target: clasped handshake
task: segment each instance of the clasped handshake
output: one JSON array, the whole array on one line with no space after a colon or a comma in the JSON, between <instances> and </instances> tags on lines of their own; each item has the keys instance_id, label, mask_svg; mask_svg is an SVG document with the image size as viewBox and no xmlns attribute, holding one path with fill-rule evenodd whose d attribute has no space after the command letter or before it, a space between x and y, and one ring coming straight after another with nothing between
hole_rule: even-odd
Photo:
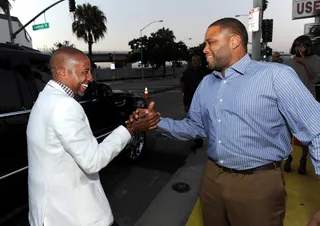
<instances>
[{"instance_id":1,"label":"clasped handshake","mask_svg":"<svg viewBox=\"0 0 320 226\"><path fill-rule=\"evenodd\" d=\"M159 126L157 125L160 120L160 114L159 112L155 112L154 107L154 102L151 102L148 107L148 109L145 109L139 108L130 115L128 120L126 121L125 121L127 128L132 135L135 132L143 132L149 130L155 129Z\"/></svg>"}]
</instances>

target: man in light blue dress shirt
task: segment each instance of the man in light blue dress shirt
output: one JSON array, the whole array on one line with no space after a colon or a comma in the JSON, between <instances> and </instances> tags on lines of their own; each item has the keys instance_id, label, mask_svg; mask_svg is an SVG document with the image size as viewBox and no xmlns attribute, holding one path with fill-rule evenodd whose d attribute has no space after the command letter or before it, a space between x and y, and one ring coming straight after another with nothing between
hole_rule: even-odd
<instances>
[{"instance_id":1,"label":"man in light blue dress shirt","mask_svg":"<svg viewBox=\"0 0 320 226\"><path fill-rule=\"evenodd\" d=\"M175 120L168 118L162 118L158 125L161 132L165 135L175 139L184 140L194 139L198 137L208 137L208 157L200 193L200 199L204 226L216 226L282 226L285 213L286 194L281 166L281 161L287 158L292 151L291 142L293 134L302 142L309 145L312 161L315 167L316 174L320 176L320 105L309 91L303 84L293 69L283 64L253 61L247 53L248 36L245 26L235 18L223 18L211 24L206 31L204 52L209 66L214 72L206 76L199 85L194 95L190 109L186 118L182 120ZM154 110L149 110L149 114L153 114Z\"/></svg>"}]
</instances>

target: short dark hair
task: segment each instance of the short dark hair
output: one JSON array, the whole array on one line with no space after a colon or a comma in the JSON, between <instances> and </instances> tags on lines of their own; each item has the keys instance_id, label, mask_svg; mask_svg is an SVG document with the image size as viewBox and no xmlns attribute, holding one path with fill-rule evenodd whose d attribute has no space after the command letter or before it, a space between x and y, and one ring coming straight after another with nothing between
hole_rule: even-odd
<instances>
[{"instance_id":1,"label":"short dark hair","mask_svg":"<svg viewBox=\"0 0 320 226\"><path fill-rule=\"evenodd\" d=\"M307 48L307 54L305 55L309 56L314 54L313 50L313 46L312 41L310 37L306 35L302 35L298 37L294 40L294 41L291 47L290 52L292 55L296 55L296 47L303 45Z\"/></svg>"},{"instance_id":2,"label":"short dark hair","mask_svg":"<svg viewBox=\"0 0 320 226\"><path fill-rule=\"evenodd\" d=\"M248 34L245 26L238 20L234 18L222 18L212 23L208 28L209 28L213 26L220 26L221 29L227 29L231 32L235 34L239 35L242 41L243 46L247 52L248 36Z\"/></svg>"}]
</instances>

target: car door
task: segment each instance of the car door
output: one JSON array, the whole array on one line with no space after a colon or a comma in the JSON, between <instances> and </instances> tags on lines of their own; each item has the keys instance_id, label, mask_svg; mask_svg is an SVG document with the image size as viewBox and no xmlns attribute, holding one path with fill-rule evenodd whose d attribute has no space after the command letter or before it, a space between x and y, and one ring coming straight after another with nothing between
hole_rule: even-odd
<instances>
[{"instance_id":1,"label":"car door","mask_svg":"<svg viewBox=\"0 0 320 226\"><path fill-rule=\"evenodd\" d=\"M16 55L6 54L0 54L0 77L1 81L0 86L0 143L1 147L0 168L0 198L1 202L0 209L0 219L10 216L13 213L19 213L26 209L28 201L27 178L27 155L26 132L26 128L31 107L33 102L32 95L28 93L22 94L17 76L15 69L21 67L25 69L25 63L22 58L21 58ZM29 100L26 105L22 99L22 95L26 95L25 98ZM24 90L29 87L25 87L21 89Z\"/></svg>"},{"instance_id":2,"label":"car door","mask_svg":"<svg viewBox=\"0 0 320 226\"><path fill-rule=\"evenodd\" d=\"M118 111L115 107L114 100L112 96L112 90L107 87L101 87L101 84L94 81L89 86L84 96L80 98L79 102L80 102L87 116L92 130L95 137L100 141L112 132L119 124L117 117L114 116L120 113Z\"/></svg>"}]
</instances>

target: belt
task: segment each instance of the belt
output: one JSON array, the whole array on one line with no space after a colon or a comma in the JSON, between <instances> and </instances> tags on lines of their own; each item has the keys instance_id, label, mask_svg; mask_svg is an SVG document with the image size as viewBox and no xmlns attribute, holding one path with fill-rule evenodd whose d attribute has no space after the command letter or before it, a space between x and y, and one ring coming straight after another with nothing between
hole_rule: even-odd
<instances>
[{"instance_id":1,"label":"belt","mask_svg":"<svg viewBox=\"0 0 320 226\"><path fill-rule=\"evenodd\" d=\"M237 170L229 168L222 166L216 163L217 162L210 157L208 157L209 160L213 162L220 168L225 172L231 173L246 174L252 174L258 171L264 171L276 169L280 167L281 167L281 161L275 161L271 163L254 168L243 170Z\"/></svg>"}]
</instances>

